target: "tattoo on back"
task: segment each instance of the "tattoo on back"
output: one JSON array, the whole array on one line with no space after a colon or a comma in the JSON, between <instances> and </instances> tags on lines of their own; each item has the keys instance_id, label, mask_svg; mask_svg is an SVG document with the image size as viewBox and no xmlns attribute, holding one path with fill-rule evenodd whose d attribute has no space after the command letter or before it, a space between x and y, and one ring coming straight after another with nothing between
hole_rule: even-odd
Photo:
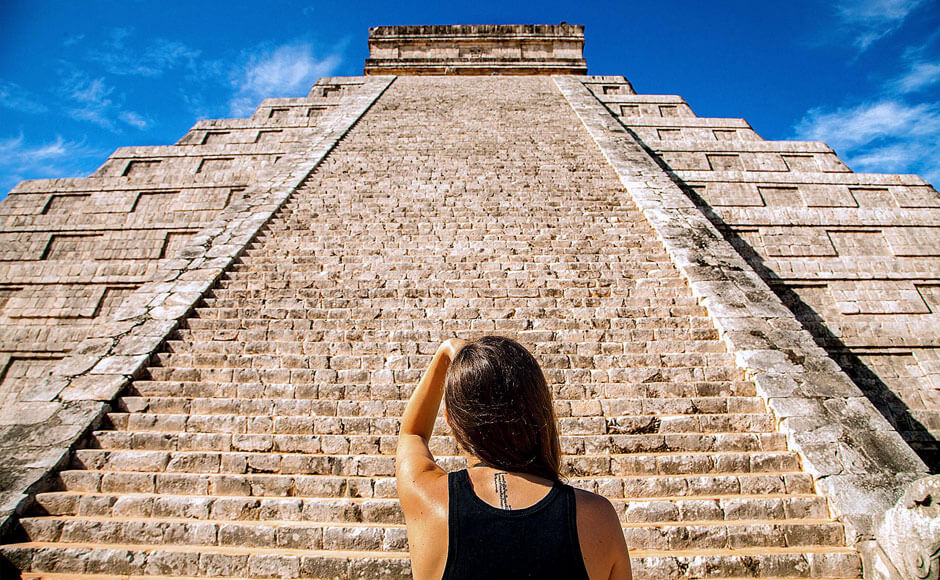
<instances>
[{"instance_id":1,"label":"tattoo on back","mask_svg":"<svg viewBox=\"0 0 940 580\"><path fill-rule=\"evenodd\" d=\"M511 509L508 499L506 479L505 478L506 472L498 472L494 474L494 480L495 488L499 497L500 504L500 508L506 510Z\"/></svg>"}]
</instances>

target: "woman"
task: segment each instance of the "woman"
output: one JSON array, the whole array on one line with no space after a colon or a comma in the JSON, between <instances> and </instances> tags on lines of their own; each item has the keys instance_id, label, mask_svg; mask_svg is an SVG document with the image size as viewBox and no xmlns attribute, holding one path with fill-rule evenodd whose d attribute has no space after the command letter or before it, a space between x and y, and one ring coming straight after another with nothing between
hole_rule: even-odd
<instances>
[{"instance_id":1,"label":"woman","mask_svg":"<svg viewBox=\"0 0 940 580\"><path fill-rule=\"evenodd\" d=\"M414 580L512 579L631 580L630 559L618 517L611 503L603 497L562 484L559 475L560 447L550 391L538 363L524 347L509 338L486 336L471 342L451 338L440 346L410 400L402 419L396 461L398 492L406 520ZM443 395L445 399L445 417L470 468L449 474L436 464L428 445Z\"/></svg>"}]
</instances>

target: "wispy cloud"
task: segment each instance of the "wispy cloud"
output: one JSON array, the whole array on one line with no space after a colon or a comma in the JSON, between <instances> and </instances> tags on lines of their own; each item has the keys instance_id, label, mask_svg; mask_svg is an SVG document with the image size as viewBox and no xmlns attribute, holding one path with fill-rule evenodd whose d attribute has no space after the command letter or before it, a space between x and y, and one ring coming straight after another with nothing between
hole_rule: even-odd
<instances>
[{"instance_id":1,"label":"wispy cloud","mask_svg":"<svg viewBox=\"0 0 940 580\"><path fill-rule=\"evenodd\" d=\"M47 111L48 107L28 91L16 83L0 80L0 106L20 112L32 114L39 114Z\"/></svg>"},{"instance_id":2,"label":"wispy cloud","mask_svg":"<svg viewBox=\"0 0 940 580\"><path fill-rule=\"evenodd\" d=\"M62 90L71 101L76 105L69 110L69 114L73 119L87 121L113 131L115 127L112 117L109 113L113 107L113 102L110 97L113 92L113 88L107 85L103 78L92 79L83 73L75 72L62 85Z\"/></svg>"},{"instance_id":3,"label":"wispy cloud","mask_svg":"<svg viewBox=\"0 0 940 580\"><path fill-rule=\"evenodd\" d=\"M76 75L69 87L70 96L76 100L82 102L98 104L110 104L109 95L113 92L113 88L109 87L105 82L103 78L89 79L84 75Z\"/></svg>"},{"instance_id":4,"label":"wispy cloud","mask_svg":"<svg viewBox=\"0 0 940 580\"><path fill-rule=\"evenodd\" d=\"M180 42L159 38L153 39L142 46L137 46L138 43L129 43L128 39L133 39L133 28L117 28L112 31L108 40L100 47L89 50L87 54L88 59L103 66L108 73L116 75L128 75L154 78L163 75L167 71L175 67L194 67L201 53Z\"/></svg>"},{"instance_id":5,"label":"wispy cloud","mask_svg":"<svg viewBox=\"0 0 940 580\"><path fill-rule=\"evenodd\" d=\"M899 56L887 61L893 65L894 77L883 78L866 96L858 96L839 107L830 106L810 109L794 127L794 136L798 138L825 141L834 148L852 168L860 171L894 173L917 173L936 185L940 185L940 95L933 88L940 83L940 30L926 35L912 35L908 40L909 44ZM856 24L856 30L872 29L867 36L859 36L857 46L862 49L882 36L900 27L922 5L937 0L840 0L840 13L846 21ZM865 55L866 60L885 59L884 55Z\"/></svg>"},{"instance_id":6,"label":"wispy cloud","mask_svg":"<svg viewBox=\"0 0 940 580\"><path fill-rule=\"evenodd\" d=\"M840 0L835 6L838 15L843 25L852 36L854 46L863 52L873 43L897 30L912 12L929 0Z\"/></svg>"},{"instance_id":7,"label":"wispy cloud","mask_svg":"<svg viewBox=\"0 0 940 580\"><path fill-rule=\"evenodd\" d=\"M125 110L122 105L123 97L113 97L115 89L107 84L104 78L91 78L80 71L74 71L61 83L61 89L69 100L75 105L67 111L73 119L90 122L111 131L118 131L122 124L139 129L144 129L150 124L143 116L133 111Z\"/></svg>"},{"instance_id":8,"label":"wispy cloud","mask_svg":"<svg viewBox=\"0 0 940 580\"><path fill-rule=\"evenodd\" d=\"M883 100L878 102L862 104L853 108L830 111L818 108L812 110L797 124L796 131L801 137L809 139L827 139L830 144L839 149L851 149L868 144L880 138L907 135L914 138L937 133L940 128L940 111L937 107L925 104L909 105L893 100Z\"/></svg>"},{"instance_id":9,"label":"wispy cloud","mask_svg":"<svg viewBox=\"0 0 940 580\"><path fill-rule=\"evenodd\" d=\"M82 141L68 141L59 136L53 141L32 145L27 143L22 133L14 137L0 138L0 193L0 197L20 181L27 178L60 177L64 175L87 173L88 169L83 167L91 158L102 159L106 157L106 153L88 146Z\"/></svg>"},{"instance_id":10,"label":"wispy cloud","mask_svg":"<svg viewBox=\"0 0 940 580\"><path fill-rule=\"evenodd\" d=\"M141 130L145 129L150 125L150 121L138 113L131 111L121 111L118 116L120 120L128 125Z\"/></svg>"},{"instance_id":11,"label":"wispy cloud","mask_svg":"<svg viewBox=\"0 0 940 580\"><path fill-rule=\"evenodd\" d=\"M311 44L289 44L270 49L263 49L249 56L244 66L236 70L232 76L232 86L237 90L229 103L231 114L237 116L250 115L261 100L268 97L281 96L301 96L305 94L316 78L332 74L342 60L339 54L330 54L318 59Z\"/></svg>"},{"instance_id":12,"label":"wispy cloud","mask_svg":"<svg viewBox=\"0 0 940 580\"><path fill-rule=\"evenodd\" d=\"M933 62L919 61L911 64L909 70L903 75L892 83L892 88L900 93L910 93L917 92L932 86L940 82L940 62Z\"/></svg>"},{"instance_id":13,"label":"wispy cloud","mask_svg":"<svg viewBox=\"0 0 940 580\"><path fill-rule=\"evenodd\" d=\"M62 41L62 47L71 47L76 45L82 41L85 38L85 34L78 33L80 34L74 34L67 37Z\"/></svg>"},{"instance_id":14,"label":"wispy cloud","mask_svg":"<svg viewBox=\"0 0 940 580\"><path fill-rule=\"evenodd\" d=\"M933 103L908 104L892 97L872 102L866 102L853 107L833 110L818 108L809 111L795 128L796 136L802 139L827 141L855 170L866 171L920 173L933 183L940 183L940 105Z\"/></svg>"}]
</instances>

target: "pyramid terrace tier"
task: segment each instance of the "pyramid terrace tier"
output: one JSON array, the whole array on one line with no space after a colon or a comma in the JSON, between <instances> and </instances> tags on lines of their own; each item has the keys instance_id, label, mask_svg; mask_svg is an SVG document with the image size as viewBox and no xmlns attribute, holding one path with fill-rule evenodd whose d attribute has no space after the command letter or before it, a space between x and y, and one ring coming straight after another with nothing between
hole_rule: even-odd
<instances>
[{"instance_id":1,"label":"pyramid terrace tier","mask_svg":"<svg viewBox=\"0 0 940 580\"><path fill-rule=\"evenodd\" d=\"M737 250L768 283L802 323L934 471L940 466L937 439L940 435L940 402L935 393L940 380L936 367L940 329L940 295L935 291L940 283L940 195L932 185L916 175L854 173L822 142L766 141L742 119L699 118L681 97L674 95L636 95L628 83L588 84L594 95L676 175L687 192Z\"/></svg>"}]
</instances>

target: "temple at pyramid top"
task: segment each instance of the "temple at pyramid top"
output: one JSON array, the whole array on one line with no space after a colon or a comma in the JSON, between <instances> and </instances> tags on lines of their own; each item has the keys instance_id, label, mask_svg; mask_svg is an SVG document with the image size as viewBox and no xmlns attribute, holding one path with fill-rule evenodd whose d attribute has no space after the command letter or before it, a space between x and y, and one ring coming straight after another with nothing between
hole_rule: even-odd
<instances>
[{"instance_id":1,"label":"temple at pyramid top","mask_svg":"<svg viewBox=\"0 0 940 580\"><path fill-rule=\"evenodd\" d=\"M587 74L587 67L583 56L584 26L562 23L555 25L440 25L416 26L382 26L371 28L369 34L369 53L364 70L366 75L386 74L403 75L488 75Z\"/></svg>"}]
</instances>

